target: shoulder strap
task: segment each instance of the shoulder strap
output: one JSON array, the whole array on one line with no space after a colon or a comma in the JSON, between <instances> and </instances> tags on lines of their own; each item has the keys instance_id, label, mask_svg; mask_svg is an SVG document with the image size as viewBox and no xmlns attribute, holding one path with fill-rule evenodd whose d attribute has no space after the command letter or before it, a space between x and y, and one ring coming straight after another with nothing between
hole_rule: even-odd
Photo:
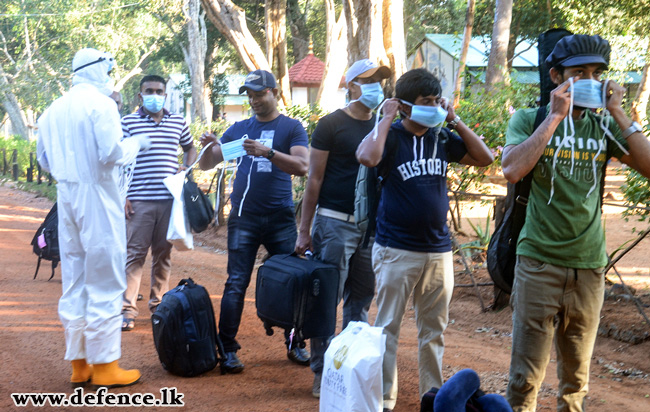
<instances>
[{"instance_id":1,"label":"shoulder strap","mask_svg":"<svg viewBox=\"0 0 650 412\"><path fill-rule=\"evenodd\" d=\"M520 203L527 204L533 177L534 172L534 168L517 184L518 188L518 192L515 201ZM545 119L547 110L546 106L540 106L537 111L536 117L535 119L533 132L538 128Z\"/></svg>"},{"instance_id":2,"label":"shoulder strap","mask_svg":"<svg viewBox=\"0 0 650 412\"><path fill-rule=\"evenodd\" d=\"M371 203L368 208L368 227L364 235L362 244L362 248L368 248L370 237L375 234L377 211L382 189L386 179L389 175L393 165L395 163L397 151L399 147L397 137L389 131L386 142L386 149L387 155L377 167L376 165L376 170L367 172L372 173L376 173L376 181L374 187L368 187L369 194L372 189L374 195L369 200Z\"/></svg>"}]
</instances>

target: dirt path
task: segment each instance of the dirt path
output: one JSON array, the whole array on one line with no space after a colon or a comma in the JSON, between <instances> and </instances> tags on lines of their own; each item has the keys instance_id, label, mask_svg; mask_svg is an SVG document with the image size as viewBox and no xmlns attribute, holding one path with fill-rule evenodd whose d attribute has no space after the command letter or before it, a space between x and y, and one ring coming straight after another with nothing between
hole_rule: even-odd
<instances>
[{"instance_id":1,"label":"dirt path","mask_svg":"<svg viewBox=\"0 0 650 412\"><path fill-rule=\"evenodd\" d=\"M57 301L60 294L60 272L48 283L48 262L36 280L32 280L36 260L29 245L31 237L51 206L49 201L4 186L0 187L0 362L0 410L26 410L14 408L10 394L16 392L71 392L68 383L70 367L63 359L64 349L63 331L57 315ZM184 396L185 410L237 412L262 411L318 411L318 401L311 396L312 372L307 368L298 366L287 361L281 333L268 337L255 313L253 286L248 293L239 339L243 347L239 355L247 367L243 374L222 376L216 371L194 378L179 378L165 372L160 365L154 348L148 316L144 315L136 320L136 330L123 334L121 365L128 367L139 367L143 374L142 383L132 387L111 391L118 393L158 393L162 387L176 387ZM503 393L507 382L510 344L510 309L482 314L473 289L457 287L451 307L451 323L446 334L445 373L447 377L463 368L473 368L480 374L484 391ZM586 408L591 411L650 411L650 340L634 345L599 336L592 364L590 392ZM226 277L226 256L220 248L224 233L219 231L217 240L201 242L205 245L192 252L173 253L173 282L188 276L206 287L211 294L215 308L219 307L220 297ZM417 387L417 343L413 311L408 311L404 319L398 356L400 395L395 412L415 412L419 410ZM618 265L625 278L636 285L640 294L648 294L648 260L650 241L644 241L638 251ZM626 301L607 300L603 322L612 323L622 330L649 331L634 307ZM540 395L540 411L555 410L555 360L549 366L546 379ZM613 215L607 215L607 231L613 248L632 236L629 232L632 223L625 223ZM482 287L482 296L487 303L491 298L491 289ZM456 283L469 283L467 276L457 275ZM147 295L148 279L143 279L142 292ZM478 274L479 281L488 281L482 269ZM139 302L141 313L146 314L146 302ZM373 305L371 319L377 310Z\"/></svg>"}]
</instances>

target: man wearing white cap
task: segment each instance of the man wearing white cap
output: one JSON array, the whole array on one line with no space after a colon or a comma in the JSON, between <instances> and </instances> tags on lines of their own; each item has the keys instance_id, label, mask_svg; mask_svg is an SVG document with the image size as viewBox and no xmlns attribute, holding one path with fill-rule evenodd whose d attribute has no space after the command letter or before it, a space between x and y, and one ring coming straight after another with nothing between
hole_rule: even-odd
<instances>
[{"instance_id":1,"label":"man wearing white cap","mask_svg":"<svg viewBox=\"0 0 650 412\"><path fill-rule=\"evenodd\" d=\"M114 101L109 97L113 91L109 74L114 65L114 58L108 53L88 48L77 52L72 63L74 75L70 91L52 104L39 119L38 161L44 169L50 171L57 181L58 219L58 231L62 270L62 294L58 306L59 315L65 330L66 348L65 359L72 362L72 386L81 386L92 379L93 385L111 387L132 385L140 379L140 371L120 369L117 361L121 356L121 314L122 296L126 286L125 270L126 248L125 219L123 211L123 200L119 190L117 165L130 163L141 149L150 146L149 138L131 139L120 142L122 136L119 115Z\"/></svg>"},{"instance_id":2,"label":"man wearing white cap","mask_svg":"<svg viewBox=\"0 0 650 412\"><path fill-rule=\"evenodd\" d=\"M363 245L364 233L359 230L354 220L355 184L359 166L354 153L363 138L373 129L375 122L374 110L382 101L384 97L380 81L391 75L389 67L381 66L367 59L356 61L348 70L345 79L351 101L347 106L321 118L312 136L312 145L310 153L310 170L303 200L299 233L295 251L301 254L311 249L318 259L337 266L340 273L338 300L343 299L343 329L351 321L367 321L369 308L374 295L375 279L371 263L371 246ZM319 397L324 354L332 337L311 339L311 358L310 365L315 375L312 391L313 396Z\"/></svg>"}]
</instances>

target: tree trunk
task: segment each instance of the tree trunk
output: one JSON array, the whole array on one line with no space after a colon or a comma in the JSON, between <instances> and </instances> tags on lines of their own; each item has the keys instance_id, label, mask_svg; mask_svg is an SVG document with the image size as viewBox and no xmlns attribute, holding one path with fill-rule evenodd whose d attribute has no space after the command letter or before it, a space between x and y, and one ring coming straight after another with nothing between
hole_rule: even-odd
<instances>
[{"instance_id":1,"label":"tree trunk","mask_svg":"<svg viewBox=\"0 0 650 412\"><path fill-rule=\"evenodd\" d=\"M15 95L11 90L10 84L2 67L0 65L0 106L1 104L7 113L11 122L13 131L25 140L29 140L29 134L25 115Z\"/></svg>"},{"instance_id":2,"label":"tree trunk","mask_svg":"<svg viewBox=\"0 0 650 412\"><path fill-rule=\"evenodd\" d=\"M358 60L366 58L376 62L387 62L388 60L383 42L382 17L383 0L343 0L343 8L347 24L348 50L348 66Z\"/></svg>"},{"instance_id":3,"label":"tree trunk","mask_svg":"<svg viewBox=\"0 0 650 412\"><path fill-rule=\"evenodd\" d=\"M309 52L309 43L310 33L306 21L306 14L301 11L298 0L287 0L287 8L289 20L289 25L292 37L293 51L294 62L299 62L307 56ZM309 6L309 0L307 0L305 6L305 10L308 10Z\"/></svg>"},{"instance_id":4,"label":"tree trunk","mask_svg":"<svg viewBox=\"0 0 650 412\"><path fill-rule=\"evenodd\" d=\"M491 48L486 75L485 87L487 91L491 90L493 86L499 83L503 83L509 86L509 79L507 71L507 52L512 12L513 0L496 0L495 15L491 44Z\"/></svg>"},{"instance_id":5,"label":"tree trunk","mask_svg":"<svg viewBox=\"0 0 650 412\"><path fill-rule=\"evenodd\" d=\"M267 60L271 66L280 86L280 97L285 106L291 106L290 85L287 61L286 20L287 0L265 0L265 21L267 45Z\"/></svg>"},{"instance_id":6,"label":"tree trunk","mask_svg":"<svg viewBox=\"0 0 650 412\"><path fill-rule=\"evenodd\" d=\"M459 57L459 68L456 75L454 91L454 96L453 107L457 108L459 104L461 90L463 81L467 55L472 34L472 29L474 21L475 7L475 0L468 0L463 40L461 47L461 53Z\"/></svg>"},{"instance_id":7,"label":"tree trunk","mask_svg":"<svg viewBox=\"0 0 650 412\"><path fill-rule=\"evenodd\" d=\"M207 38L204 15L201 14L200 5L200 0L184 0L183 11L186 18L186 27L188 39L188 47L185 59L189 69L192 94L191 122L199 121L206 123L208 119L206 112L206 106L205 97L206 93L205 80L205 61L207 49Z\"/></svg>"},{"instance_id":8,"label":"tree trunk","mask_svg":"<svg viewBox=\"0 0 650 412\"><path fill-rule=\"evenodd\" d=\"M127 81L143 72L142 66L144 62L152 53L160 48L158 43L153 43L150 47L148 51L142 54L142 55L134 67L125 75L115 84L114 89L119 92L122 90Z\"/></svg>"},{"instance_id":9,"label":"tree trunk","mask_svg":"<svg viewBox=\"0 0 650 412\"><path fill-rule=\"evenodd\" d=\"M383 36L383 43L388 60L384 64L392 69L391 76L385 88L386 95L393 95L396 80L406 71L406 46L404 32L404 18L403 14L404 0L383 0L383 12L382 16Z\"/></svg>"},{"instance_id":10,"label":"tree trunk","mask_svg":"<svg viewBox=\"0 0 650 412\"><path fill-rule=\"evenodd\" d=\"M215 26L228 40L234 47L247 70L252 71L259 69L270 71L270 66L260 46L255 40L247 27L245 14L244 10L237 6L230 0L201 0L203 6L208 18Z\"/></svg>"},{"instance_id":11,"label":"tree trunk","mask_svg":"<svg viewBox=\"0 0 650 412\"><path fill-rule=\"evenodd\" d=\"M342 77L345 71L345 67L341 62L347 61L347 27L345 14L342 11L337 21L336 17L335 0L325 0L326 16L326 28L327 32L326 43L326 53L324 73L322 82L317 95L317 99L318 105L329 111L336 109L335 98Z\"/></svg>"},{"instance_id":12,"label":"tree trunk","mask_svg":"<svg viewBox=\"0 0 650 412\"><path fill-rule=\"evenodd\" d=\"M646 52L645 63L643 70L641 80L634 99L632 103L631 114L632 120L644 125L648 124L647 117L647 112L648 100L650 97L650 77L649 73L650 65L650 40Z\"/></svg>"}]
</instances>

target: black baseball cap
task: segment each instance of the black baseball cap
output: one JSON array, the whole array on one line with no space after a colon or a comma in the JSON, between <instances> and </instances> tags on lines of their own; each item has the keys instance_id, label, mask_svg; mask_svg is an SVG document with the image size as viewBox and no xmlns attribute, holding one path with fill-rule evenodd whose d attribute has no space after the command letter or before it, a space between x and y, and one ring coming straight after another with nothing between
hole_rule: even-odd
<instances>
[{"instance_id":1,"label":"black baseball cap","mask_svg":"<svg viewBox=\"0 0 650 412\"><path fill-rule=\"evenodd\" d=\"M587 64L599 63L608 66L609 62L611 49L608 41L597 35L590 36L590 35L575 34L569 36L563 37L556 45L551 53L545 61L549 68L551 68L559 65L565 67L577 66Z\"/></svg>"},{"instance_id":2,"label":"black baseball cap","mask_svg":"<svg viewBox=\"0 0 650 412\"><path fill-rule=\"evenodd\" d=\"M276 82L273 74L267 71L263 70L255 70L247 75L244 85L239 88L240 95L249 89L253 91L260 91L269 88L276 88Z\"/></svg>"}]
</instances>

